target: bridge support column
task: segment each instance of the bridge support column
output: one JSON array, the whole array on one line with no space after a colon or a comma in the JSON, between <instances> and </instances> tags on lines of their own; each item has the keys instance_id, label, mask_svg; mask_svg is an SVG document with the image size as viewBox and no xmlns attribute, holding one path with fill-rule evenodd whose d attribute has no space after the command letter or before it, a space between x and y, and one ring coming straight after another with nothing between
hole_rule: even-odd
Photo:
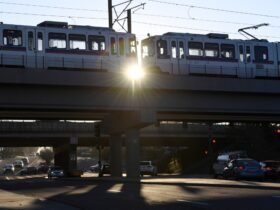
<instances>
[{"instance_id":1,"label":"bridge support column","mask_svg":"<svg viewBox=\"0 0 280 210\"><path fill-rule=\"evenodd\" d=\"M123 166L122 161L122 139L121 134L112 134L110 140L110 152L111 172L111 176L114 177L122 177L122 170Z\"/></svg>"},{"instance_id":2,"label":"bridge support column","mask_svg":"<svg viewBox=\"0 0 280 210\"><path fill-rule=\"evenodd\" d=\"M61 166L64 170L68 176L71 175L71 171L73 171L77 169L77 146L76 141L77 143L77 138L75 137L71 137L70 139L70 143L60 144L62 145L57 145L53 147L54 151L54 161L55 165Z\"/></svg>"},{"instance_id":3,"label":"bridge support column","mask_svg":"<svg viewBox=\"0 0 280 210\"><path fill-rule=\"evenodd\" d=\"M140 178L140 171L139 167L140 157L140 149L139 134L139 130L137 129L131 129L127 131L126 132L126 168L127 178L141 179Z\"/></svg>"}]
</instances>

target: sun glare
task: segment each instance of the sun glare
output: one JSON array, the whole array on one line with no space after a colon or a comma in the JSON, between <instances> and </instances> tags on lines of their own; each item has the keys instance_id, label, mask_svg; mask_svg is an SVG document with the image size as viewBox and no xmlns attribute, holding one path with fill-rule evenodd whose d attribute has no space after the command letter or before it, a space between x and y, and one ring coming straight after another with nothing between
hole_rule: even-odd
<instances>
[{"instance_id":1,"label":"sun glare","mask_svg":"<svg viewBox=\"0 0 280 210\"><path fill-rule=\"evenodd\" d=\"M137 80L141 80L144 76L144 72L140 66L138 65L132 65L134 66L130 66L127 70L127 74L126 74L128 78L135 81Z\"/></svg>"}]
</instances>

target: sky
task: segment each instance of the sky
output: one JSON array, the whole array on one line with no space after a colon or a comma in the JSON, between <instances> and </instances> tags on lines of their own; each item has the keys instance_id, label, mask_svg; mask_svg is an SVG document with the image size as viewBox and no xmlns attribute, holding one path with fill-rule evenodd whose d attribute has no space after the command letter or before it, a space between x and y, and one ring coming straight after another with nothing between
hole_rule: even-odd
<instances>
[{"instance_id":1,"label":"sky","mask_svg":"<svg viewBox=\"0 0 280 210\"><path fill-rule=\"evenodd\" d=\"M273 41L280 41L280 17L279 10L280 2L276 0L236 0L232 1L218 0L131 0L130 8L145 3L144 10L142 6L133 10L132 17L132 32L136 34L139 40L146 38L148 33L151 35L159 35L168 32L177 32L202 34L213 33L228 33L230 38L239 39L247 39L238 32L238 29L267 22L270 26L264 26L257 29L247 30L258 38ZM66 22L77 25L108 26L108 0L6 0L0 0L0 21L8 24L31 25L36 25L45 20ZM114 7L119 15L126 4ZM128 0L112 0L114 6ZM121 27L116 22L113 28L117 31L122 31ZM125 13L122 17L126 17ZM115 19L116 15L112 18Z\"/></svg>"}]
</instances>

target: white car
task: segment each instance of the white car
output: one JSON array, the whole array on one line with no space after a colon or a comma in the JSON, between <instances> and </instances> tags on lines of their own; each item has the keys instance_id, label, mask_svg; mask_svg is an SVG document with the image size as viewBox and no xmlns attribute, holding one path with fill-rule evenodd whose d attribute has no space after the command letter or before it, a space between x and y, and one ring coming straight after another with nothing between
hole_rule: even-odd
<instances>
[{"instance_id":1,"label":"white car","mask_svg":"<svg viewBox=\"0 0 280 210\"><path fill-rule=\"evenodd\" d=\"M14 165L12 164L6 164L3 168L3 174L12 173L14 173L15 169Z\"/></svg>"},{"instance_id":2,"label":"white car","mask_svg":"<svg viewBox=\"0 0 280 210\"><path fill-rule=\"evenodd\" d=\"M15 168L23 168L24 166L24 162L21 160L15 160L14 163L13 163Z\"/></svg>"},{"instance_id":3,"label":"white car","mask_svg":"<svg viewBox=\"0 0 280 210\"><path fill-rule=\"evenodd\" d=\"M140 174L141 176L146 175L157 176L157 167L154 165L153 165L152 161L140 161Z\"/></svg>"}]
</instances>

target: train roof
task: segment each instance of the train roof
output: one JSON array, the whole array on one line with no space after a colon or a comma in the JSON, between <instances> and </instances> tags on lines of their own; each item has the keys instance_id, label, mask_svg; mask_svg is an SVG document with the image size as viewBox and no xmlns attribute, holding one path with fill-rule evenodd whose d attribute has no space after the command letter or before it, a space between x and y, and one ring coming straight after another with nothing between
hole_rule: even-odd
<instances>
[{"instance_id":1,"label":"train roof","mask_svg":"<svg viewBox=\"0 0 280 210\"><path fill-rule=\"evenodd\" d=\"M2 23L4 22L0 22L0 25L6 25L14 27L32 27L49 28L62 29L77 30L81 30L83 31L88 30L86 31L94 30L106 32L112 32L120 34L128 34L135 35L131 33L119 32L117 32L113 29L106 27L95 26L85 25L70 25L66 22L52 21L43 21L35 26L25 25L7 24Z\"/></svg>"},{"instance_id":2,"label":"train roof","mask_svg":"<svg viewBox=\"0 0 280 210\"><path fill-rule=\"evenodd\" d=\"M220 39L219 40L239 41L243 41L260 42L269 42L268 40L264 39L250 39L246 40L238 39L230 39L228 35L228 34L217 33L199 34L191 33L173 32L168 32L161 35L148 36L148 37L143 40L149 40L155 38L159 38L163 36L176 37L190 37L188 36L199 38Z\"/></svg>"}]
</instances>

